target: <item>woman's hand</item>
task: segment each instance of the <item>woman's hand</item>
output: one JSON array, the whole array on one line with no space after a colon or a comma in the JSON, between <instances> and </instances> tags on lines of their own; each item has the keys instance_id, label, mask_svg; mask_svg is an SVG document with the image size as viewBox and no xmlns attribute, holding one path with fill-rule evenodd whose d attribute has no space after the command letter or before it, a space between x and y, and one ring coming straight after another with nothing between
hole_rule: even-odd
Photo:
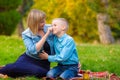
<instances>
[{"instance_id":1,"label":"woman's hand","mask_svg":"<svg viewBox=\"0 0 120 80\"><path fill-rule=\"evenodd\" d=\"M42 59L48 59L48 54L46 52L42 51L43 52L39 54L39 57Z\"/></svg>"},{"instance_id":2,"label":"woman's hand","mask_svg":"<svg viewBox=\"0 0 120 80\"><path fill-rule=\"evenodd\" d=\"M40 40L37 44L36 42L36 48L38 52L40 49L41 49L45 42L50 33L50 31L51 33L53 29L51 28L53 27L49 27L46 33Z\"/></svg>"},{"instance_id":3,"label":"woman's hand","mask_svg":"<svg viewBox=\"0 0 120 80\"><path fill-rule=\"evenodd\" d=\"M53 28L51 27L49 27L46 34L51 34L49 33L53 31Z\"/></svg>"}]
</instances>

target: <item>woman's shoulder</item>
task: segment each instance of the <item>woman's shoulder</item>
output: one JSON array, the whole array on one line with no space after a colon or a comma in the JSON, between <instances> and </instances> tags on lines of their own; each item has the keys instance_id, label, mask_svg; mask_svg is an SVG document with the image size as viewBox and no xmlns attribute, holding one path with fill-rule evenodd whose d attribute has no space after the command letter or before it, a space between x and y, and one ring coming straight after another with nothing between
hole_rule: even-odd
<instances>
[{"instance_id":1,"label":"woman's shoulder","mask_svg":"<svg viewBox=\"0 0 120 80\"><path fill-rule=\"evenodd\" d=\"M45 24L45 27L51 27L51 24Z\"/></svg>"},{"instance_id":2,"label":"woman's shoulder","mask_svg":"<svg viewBox=\"0 0 120 80\"><path fill-rule=\"evenodd\" d=\"M22 35L27 35L25 36L31 37L33 34L29 28L26 29L26 30L22 32Z\"/></svg>"}]
</instances>

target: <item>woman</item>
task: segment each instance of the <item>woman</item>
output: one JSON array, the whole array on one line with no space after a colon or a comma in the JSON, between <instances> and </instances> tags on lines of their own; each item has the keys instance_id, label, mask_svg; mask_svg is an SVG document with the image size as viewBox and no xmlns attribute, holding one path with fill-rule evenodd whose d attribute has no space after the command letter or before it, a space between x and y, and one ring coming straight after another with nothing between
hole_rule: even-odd
<instances>
[{"instance_id":1,"label":"woman","mask_svg":"<svg viewBox=\"0 0 120 80\"><path fill-rule=\"evenodd\" d=\"M50 30L47 31L47 30L49 26L47 25L45 25L45 20L46 16L44 12L43 11L39 11L39 10L34 9L32 10L31 10L29 14L27 19L27 23L28 29L27 29L22 33L22 37L25 45L26 47L26 52L19 57L16 62L11 64L7 64L7 65L0 69L0 74L3 75L7 75L14 78L18 77L27 76L34 76L40 78L46 76L46 73L49 71L50 67L50 62L49 64L48 60L44 60L40 59L39 54L42 53L42 49L43 50L49 54L54 53L53 50L53 42L52 44L53 35L48 33L50 33Z\"/></svg>"}]
</instances>

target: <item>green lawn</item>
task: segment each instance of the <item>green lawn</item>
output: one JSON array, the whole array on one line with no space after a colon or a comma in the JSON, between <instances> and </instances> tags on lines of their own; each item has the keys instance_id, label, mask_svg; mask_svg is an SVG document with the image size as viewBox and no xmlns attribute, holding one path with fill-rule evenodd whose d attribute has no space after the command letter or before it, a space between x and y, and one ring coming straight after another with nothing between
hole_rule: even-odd
<instances>
[{"instance_id":1,"label":"green lawn","mask_svg":"<svg viewBox=\"0 0 120 80\"><path fill-rule=\"evenodd\" d=\"M114 73L120 76L120 68L119 70L120 62L120 44L108 45L104 45L96 44L98 45L88 44L81 44L77 45L77 48L79 57L82 67L83 70L100 71L107 71L111 73ZM0 37L0 65L5 65L5 64L14 62L25 50L25 49L22 39L14 36L15 37L1 36ZM32 79L28 77L27 80L34 80L34 78L32 78ZM51 66L52 67L56 65L55 63L52 63Z\"/></svg>"},{"instance_id":2,"label":"green lawn","mask_svg":"<svg viewBox=\"0 0 120 80\"><path fill-rule=\"evenodd\" d=\"M77 46L80 60L82 65L82 69L94 71L109 71L111 73L115 73L120 76L120 67L119 69L120 65L120 45L90 45L84 44L86 45L81 45Z\"/></svg>"}]
</instances>

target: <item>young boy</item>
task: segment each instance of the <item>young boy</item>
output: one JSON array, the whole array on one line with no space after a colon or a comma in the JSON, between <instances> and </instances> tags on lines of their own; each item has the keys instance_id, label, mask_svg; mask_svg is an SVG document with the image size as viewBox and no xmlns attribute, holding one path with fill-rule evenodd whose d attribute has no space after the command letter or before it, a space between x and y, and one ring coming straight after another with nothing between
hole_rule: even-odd
<instances>
[{"instance_id":1,"label":"young boy","mask_svg":"<svg viewBox=\"0 0 120 80\"><path fill-rule=\"evenodd\" d=\"M66 34L67 29L68 31L68 26L69 26L67 21L63 18L57 18L53 20L52 23L52 31L55 36L54 39L54 43L55 55L51 55L45 54L47 53L43 51L43 52L44 53L39 56L43 59L48 59L48 61L53 62L57 62L58 64L57 66L53 68L49 71L48 70L47 77L47 78L54 79L58 77L62 78L60 79L69 80L71 78L75 77L77 75L78 71L78 65L79 61L77 52L75 43L73 39L73 38Z\"/></svg>"}]
</instances>

